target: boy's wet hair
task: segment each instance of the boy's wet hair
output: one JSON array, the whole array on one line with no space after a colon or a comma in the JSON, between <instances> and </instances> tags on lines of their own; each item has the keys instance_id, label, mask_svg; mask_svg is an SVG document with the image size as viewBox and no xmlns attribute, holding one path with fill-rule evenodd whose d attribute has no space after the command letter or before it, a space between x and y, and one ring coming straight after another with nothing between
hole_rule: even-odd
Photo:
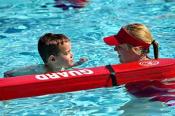
<instances>
[{"instance_id":1,"label":"boy's wet hair","mask_svg":"<svg viewBox=\"0 0 175 116\"><path fill-rule=\"evenodd\" d=\"M69 42L70 41L69 38L62 34L58 34L48 33L44 34L46 35L41 36L38 42L38 51L40 55L44 62L45 63L47 63L47 61L50 55L52 55L57 56L59 53L60 52L59 45L63 45L65 42Z\"/></svg>"}]
</instances>

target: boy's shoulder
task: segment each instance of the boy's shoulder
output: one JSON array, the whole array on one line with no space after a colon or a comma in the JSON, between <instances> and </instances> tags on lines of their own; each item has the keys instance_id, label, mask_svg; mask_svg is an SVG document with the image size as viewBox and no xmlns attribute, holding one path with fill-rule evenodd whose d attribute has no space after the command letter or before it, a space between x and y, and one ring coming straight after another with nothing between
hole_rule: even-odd
<instances>
[{"instance_id":1,"label":"boy's shoulder","mask_svg":"<svg viewBox=\"0 0 175 116\"><path fill-rule=\"evenodd\" d=\"M4 77L12 77L25 75L38 74L45 73L46 72L45 67L43 64L39 64L37 65L33 65L25 67L22 67L7 71L8 72L4 72Z\"/></svg>"}]
</instances>

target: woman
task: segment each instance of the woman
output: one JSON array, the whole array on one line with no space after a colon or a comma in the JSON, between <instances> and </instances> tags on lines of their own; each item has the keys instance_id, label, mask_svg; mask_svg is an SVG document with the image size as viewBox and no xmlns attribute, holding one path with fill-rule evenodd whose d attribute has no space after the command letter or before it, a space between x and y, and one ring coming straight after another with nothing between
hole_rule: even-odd
<instances>
[{"instance_id":1,"label":"woman","mask_svg":"<svg viewBox=\"0 0 175 116\"><path fill-rule=\"evenodd\" d=\"M125 26L121 28L117 35L114 35L104 38L104 42L109 45L111 46L115 46L114 50L116 50L118 52L120 61L122 63L126 63L134 61L147 60L152 59L148 57L148 55L150 46L153 45L155 59L159 58L158 57L158 44L153 38L150 31L149 30L146 26L142 24L134 23L135 24L130 24ZM129 83L125 85L128 91L129 92L133 95L137 97L148 97L153 101L159 101L164 102L168 105L175 105L175 103L167 103L170 101L175 99L174 95L175 93L173 92L169 92L175 87L171 84L173 83L168 83L163 80L159 81L153 80L149 80L147 81L139 82ZM129 104L131 103L127 103L127 105Z\"/></svg>"},{"instance_id":2,"label":"woman","mask_svg":"<svg viewBox=\"0 0 175 116\"><path fill-rule=\"evenodd\" d=\"M135 24L130 24L125 26L121 28L117 35L114 35L104 38L104 42L109 45L111 46L115 46L114 50L118 52L119 56L118 54L121 63L126 63L134 61L143 60L149 60L150 58L148 57L149 49L150 45L153 45L154 51L154 57L157 58L158 58L158 44L153 38L149 30L146 26L142 24L134 23Z\"/></svg>"}]
</instances>

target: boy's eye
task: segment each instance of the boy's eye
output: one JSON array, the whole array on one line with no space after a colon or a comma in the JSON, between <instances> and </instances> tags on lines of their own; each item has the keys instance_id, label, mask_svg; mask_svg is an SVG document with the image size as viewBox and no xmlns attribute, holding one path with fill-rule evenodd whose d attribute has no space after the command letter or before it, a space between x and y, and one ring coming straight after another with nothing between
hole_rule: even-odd
<instances>
[{"instance_id":1,"label":"boy's eye","mask_svg":"<svg viewBox=\"0 0 175 116\"><path fill-rule=\"evenodd\" d=\"M68 53L67 52L63 52L64 55L68 55Z\"/></svg>"},{"instance_id":2,"label":"boy's eye","mask_svg":"<svg viewBox=\"0 0 175 116\"><path fill-rule=\"evenodd\" d=\"M72 51L66 51L62 53L65 55L67 55Z\"/></svg>"}]
</instances>

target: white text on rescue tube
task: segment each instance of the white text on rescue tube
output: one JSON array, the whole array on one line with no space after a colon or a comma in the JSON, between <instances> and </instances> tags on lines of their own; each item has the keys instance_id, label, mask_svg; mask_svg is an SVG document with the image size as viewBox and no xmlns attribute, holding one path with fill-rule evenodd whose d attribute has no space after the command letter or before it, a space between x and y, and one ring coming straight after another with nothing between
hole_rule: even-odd
<instances>
[{"instance_id":1,"label":"white text on rescue tube","mask_svg":"<svg viewBox=\"0 0 175 116\"><path fill-rule=\"evenodd\" d=\"M74 71L74 70L63 72L59 72L47 74L43 74L37 75L34 77L39 80L43 80L54 79L66 77L74 76L89 75L94 73L92 70L88 69L80 69L82 70L78 70Z\"/></svg>"}]
</instances>

